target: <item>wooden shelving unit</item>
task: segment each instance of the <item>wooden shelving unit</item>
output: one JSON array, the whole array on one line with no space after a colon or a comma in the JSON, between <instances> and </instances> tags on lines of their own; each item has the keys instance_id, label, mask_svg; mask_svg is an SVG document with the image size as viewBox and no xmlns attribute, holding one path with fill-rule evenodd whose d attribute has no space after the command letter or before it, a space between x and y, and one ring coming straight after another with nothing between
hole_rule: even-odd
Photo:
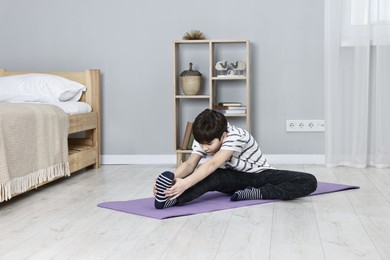
<instances>
[{"instance_id":1,"label":"wooden shelving unit","mask_svg":"<svg viewBox=\"0 0 390 260\"><path fill-rule=\"evenodd\" d=\"M192 150L184 150L180 149L186 122L194 120L196 115L206 108L212 109L218 102L227 101L240 101L246 108L246 114L225 114L229 122L235 120L234 124L239 123L250 132L250 118L251 114L250 97L250 40L179 40L173 42L173 76L174 110L174 147L177 159L177 165L183 162ZM180 78L180 73L188 68L190 61L194 64L196 70L202 72L202 88L199 95L185 95L181 89ZM221 60L225 60L231 63L241 59L246 64L245 75L217 76L217 72L215 68L216 63ZM232 97L235 100L225 100Z\"/></svg>"}]
</instances>

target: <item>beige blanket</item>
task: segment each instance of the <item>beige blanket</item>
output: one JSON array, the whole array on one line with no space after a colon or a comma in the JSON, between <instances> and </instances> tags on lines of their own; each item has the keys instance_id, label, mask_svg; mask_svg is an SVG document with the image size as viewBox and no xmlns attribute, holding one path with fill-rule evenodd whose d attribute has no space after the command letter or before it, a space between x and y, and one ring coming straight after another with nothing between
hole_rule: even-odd
<instances>
[{"instance_id":1,"label":"beige blanket","mask_svg":"<svg viewBox=\"0 0 390 260\"><path fill-rule=\"evenodd\" d=\"M69 123L67 114L61 109L53 105L35 104L19 104L0 102L0 202L10 199L14 194L18 194L26 191L50 180L70 174L69 169L67 140Z\"/></svg>"}]
</instances>

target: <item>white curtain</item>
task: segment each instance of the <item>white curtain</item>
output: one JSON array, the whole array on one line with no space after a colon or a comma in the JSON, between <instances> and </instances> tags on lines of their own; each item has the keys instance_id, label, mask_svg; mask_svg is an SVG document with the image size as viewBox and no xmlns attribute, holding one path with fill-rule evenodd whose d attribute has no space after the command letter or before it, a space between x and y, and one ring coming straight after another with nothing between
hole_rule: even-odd
<instances>
[{"instance_id":1,"label":"white curtain","mask_svg":"<svg viewBox=\"0 0 390 260\"><path fill-rule=\"evenodd\" d=\"M372 166L380 168L390 167L390 0L325 0L325 120L326 124L325 139L325 150L326 166L333 167L342 165L362 168L368 166Z\"/></svg>"}]
</instances>

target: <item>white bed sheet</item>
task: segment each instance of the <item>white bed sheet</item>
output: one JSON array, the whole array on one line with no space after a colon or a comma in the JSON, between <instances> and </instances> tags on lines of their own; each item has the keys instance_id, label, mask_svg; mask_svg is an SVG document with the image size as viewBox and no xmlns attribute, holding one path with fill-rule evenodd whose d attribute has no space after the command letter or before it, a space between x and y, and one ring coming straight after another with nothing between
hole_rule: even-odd
<instances>
[{"instance_id":1,"label":"white bed sheet","mask_svg":"<svg viewBox=\"0 0 390 260\"><path fill-rule=\"evenodd\" d=\"M71 101L67 102L64 102L50 103L57 106L64 110L67 114L72 115L76 114L87 113L92 111L92 107L87 103L83 102L76 102Z\"/></svg>"},{"instance_id":2,"label":"white bed sheet","mask_svg":"<svg viewBox=\"0 0 390 260\"><path fill-rule=\"evenodd\" d=\"M50 102L48 101L44 102L41 100L33 100L33 99L26 101L25 97L21 98L4 98L2 99L0 95L0 102L4 102L2 101L13 103L29 103L44 104L48 104L55 105L59 107L67 113L67 114L72 115L91 112L92 111L92 107L87 103L78 101L56 102Z\"/></svg>"}]
</instances>

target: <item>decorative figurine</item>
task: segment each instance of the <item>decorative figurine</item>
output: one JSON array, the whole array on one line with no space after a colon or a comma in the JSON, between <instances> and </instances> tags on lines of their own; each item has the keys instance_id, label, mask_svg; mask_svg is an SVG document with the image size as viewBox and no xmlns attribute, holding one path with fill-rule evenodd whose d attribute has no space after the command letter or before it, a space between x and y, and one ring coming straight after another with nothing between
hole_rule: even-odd
<instances>
[{"instance_id":1,"label":"decorative figurine","mask_svg":"<svg viewBox=\"0 0 390 260\"><path fill-rule=\"evenodd\" d=\"M235 73L233 74L238 75L244 75L244 72L246 68L246 66L245 62L244 62L240 60L238 61L234 62L236 63L231 63L233 69Z\"/></svg>"},{"instance_id":2,"label":"decorative figurine","mask_svg":"<svg viewBox=\"0 0 390 260\"><path fill-rule=\"evenodd\" d=\"M228 66L228 62L226 61L218 61L215 66L215 68L217 71L217 76L223 76L227 75Z\"/></svg>"}]
</instances>

